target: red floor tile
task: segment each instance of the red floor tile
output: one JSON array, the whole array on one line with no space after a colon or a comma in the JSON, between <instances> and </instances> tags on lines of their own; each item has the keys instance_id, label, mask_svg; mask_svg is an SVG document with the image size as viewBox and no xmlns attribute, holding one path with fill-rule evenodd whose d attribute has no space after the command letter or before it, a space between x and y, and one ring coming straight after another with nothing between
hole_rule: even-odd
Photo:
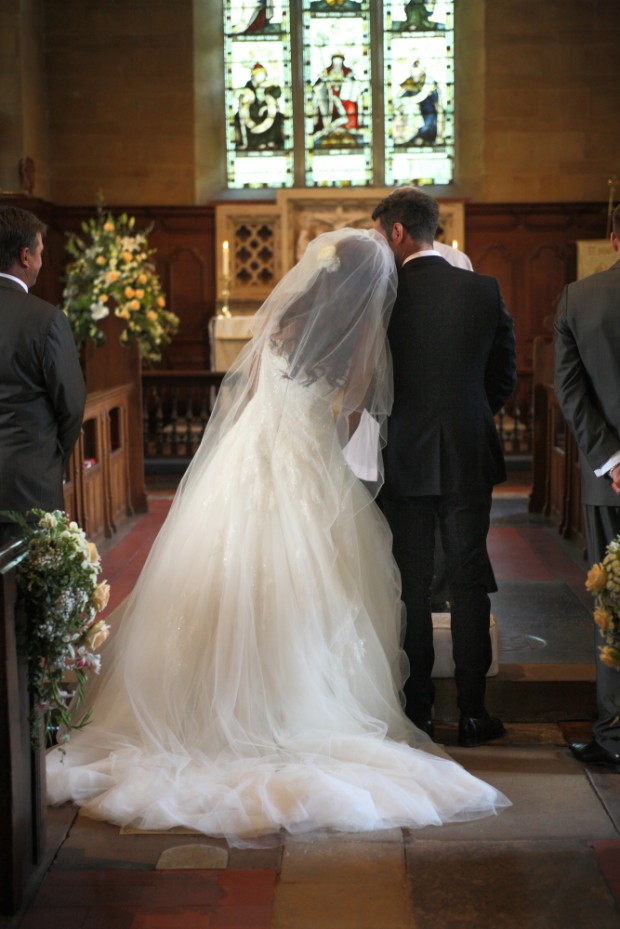
<instances>
[{"instance_id":1,"label":"red floor tile","mask_svg":"<svg viewBox=\"0 0 620 929\"><path fill-rule=\"evenodd\" d=\"M530 581L553 580L555 576L544 561L534 550L521 529L510 527L491 527L488 539L489 554L497 580L526 580Z\"/></svg>"},{"instance_id":2,"label":"red floor tile","mask_svg":"<svg viewBox=\"0 0 620 929\"><path fill-rule=\"evenodd\" d=\"M270 929L276 878L276 870L228 870L162 871L112 870L106 871L50 872L45 879L28 915L22 924L22 929L160 929Z\"/></svg>"}]
</instances>

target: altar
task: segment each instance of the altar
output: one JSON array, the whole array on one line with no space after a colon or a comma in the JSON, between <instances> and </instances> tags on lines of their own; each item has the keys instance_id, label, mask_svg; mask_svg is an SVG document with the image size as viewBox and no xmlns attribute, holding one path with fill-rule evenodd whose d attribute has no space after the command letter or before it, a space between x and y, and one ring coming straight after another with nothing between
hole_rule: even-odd
<instances>
[{"instance_id":1,"label":"altar","mask_svg":"<svg viewBox=\"0 0 620 929\"><path fill-rule=\"evenodd\" d=\"M252 329L254 314L245 313L238 315L218 315L211 320L210 342L211 346L211 368L215 371L228 371L242 349L252 337Z\"/></svg>"}]
</instances>

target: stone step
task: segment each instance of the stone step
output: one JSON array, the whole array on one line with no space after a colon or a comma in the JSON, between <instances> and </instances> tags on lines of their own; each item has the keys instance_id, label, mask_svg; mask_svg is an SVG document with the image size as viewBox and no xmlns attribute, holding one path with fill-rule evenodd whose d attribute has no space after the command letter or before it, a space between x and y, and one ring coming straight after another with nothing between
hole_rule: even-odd
<instances>
[{"instance_id":1,"label":"stone step","mask_svg":"<svg viewBox=\"0 0 620 929\"><path fill-rule=\"evenodd\" d=\"M498 674L487 679L486 705L489 712L508 722L559 722L565 720L592 720L596 718L596 701L595 672L593 664L564 664L500 664ZM459 714L456 701L456 688L453 678L436 678L434 682L436 691L434 712L436 722L457 722Z\"/></svg>"}]
</instances>

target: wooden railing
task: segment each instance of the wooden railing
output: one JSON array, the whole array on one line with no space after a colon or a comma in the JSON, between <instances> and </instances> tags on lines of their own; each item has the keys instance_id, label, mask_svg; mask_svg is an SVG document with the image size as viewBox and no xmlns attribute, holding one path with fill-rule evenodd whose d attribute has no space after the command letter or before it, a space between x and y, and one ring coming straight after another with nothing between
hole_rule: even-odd
<instances>
[{"instance_id":1,"label":"wooden railing","mask_svg":"<svg viewBox=\"0 0 620 929\"><path fill-rule=\"evenodd\" d=\"M173 469L183 469L191 459L199 444L213 407L224 372L200 371L145 371L142 378L144 455L147 473ZM506 457L529 459L532 453L533 416L532 377L531 372L519 372L516 391L495 419Z\"/></svg>"},{"instance_id":2,"label":"wooden railing","mask_svg":"<svg viewBox=\"0 0 620 929\"><path fill-rule=\"evenodd\" d=\"M199 445L214 404L224 372L196 371L160 371L143 373L143 427L145 467L148 472L169 467L182 469L191 459Z\"/></svg>"}]
</instances>

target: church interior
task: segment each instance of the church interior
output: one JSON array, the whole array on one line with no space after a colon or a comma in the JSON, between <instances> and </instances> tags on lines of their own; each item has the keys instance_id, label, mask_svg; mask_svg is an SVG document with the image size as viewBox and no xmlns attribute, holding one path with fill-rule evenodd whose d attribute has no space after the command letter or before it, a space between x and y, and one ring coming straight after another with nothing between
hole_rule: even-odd
<instances>
[{"instance_id":1,"label":"church interior","mask_svg":"<svg viewBox=\"0 0 620 929\"><path fill-rule=\"evenodd\" d=\"M224 840L185 831L140 832L81 817L76 806L46 807L42 753L31 749L15 693L24 683L12 662L15 586L0 552L3 599L1 730L5 749L2 770L2 928L229 929L514 929L518 927L620 928L620 782L616 772L580 766L567 749L573 738L589 739L596 708L592 596L584 587L587 570L577 447L555 401L553 385L553 317L564 285L614 263L609 241L611 212L620 198L620 84L617 79L620 14L616 0L454 0L453 175L451 182L423 186L439 203L443 239L468 255L476 272L496 277L516 328L517 389L496 418L509 478L495 489L488 546L499 588L491 603L497 625L496 664L488 679L488 706L506 722L503 740L471 749L457 746L454 683L449 674L436 677L437 739L458 762L505 793L514 805L491 819L413 831L396 829L370 834L279 836L258 848L229 848ZM47 225L43 265L34 293L61 306L70 258L66 243L99 214L129 217L146 232L167 308L179 321L155 360L141 357L136 341L123 344L124 319L110 315L100 323L106 343L83 342L81 356L88 393L81 437L71 458L64 487L65 508L98 546L112 594L104 616L110 618L131 591L203 432L224 374L250 335L253 314L317 232L346 226L371 227L372 208L390 191L381 155L366 184L305 184L303 132L295 134L291 183L231 184L231 132L224 0L13 0L0 10L2 102L0 106L0 203L27 208ZM282 3L237 3L260 26ZM315 3L290 2L292 26ZM380 4L370 0L371 41L378 33ZM383 94L379 71L371 77L373 100ZM399 5L411 10L436 7L431 3Z\"/></svg>"}]
</instances>

